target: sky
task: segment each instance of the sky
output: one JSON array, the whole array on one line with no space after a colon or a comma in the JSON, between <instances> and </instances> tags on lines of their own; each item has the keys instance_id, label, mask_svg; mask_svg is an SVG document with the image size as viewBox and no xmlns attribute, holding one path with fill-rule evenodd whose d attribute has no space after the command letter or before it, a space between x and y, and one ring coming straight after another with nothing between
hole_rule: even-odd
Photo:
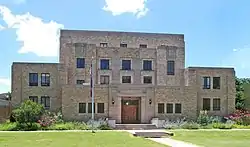
<instances>
[{"instance_id":1,"label":"sky","mask_svg":"<svg viewBox=\"0 0 250 147\"><path fill-rule=\"evenodd\" d=\"M247 58L250 54L250 0L244 0L237 1L231 0L158 0L64 0L0 0L0 70L0 93L10 91L11 83L11 68L12 62L22 61L23 62L58 62L59 38L59 29L66 29L102 30L115 31L133 31L146 32L169 33L180 33L185 35L186 49L186 67L191 66L195 66L234 67L238 77L250 77L250 64L247 64Z\"/></svg>"}]
</instances>

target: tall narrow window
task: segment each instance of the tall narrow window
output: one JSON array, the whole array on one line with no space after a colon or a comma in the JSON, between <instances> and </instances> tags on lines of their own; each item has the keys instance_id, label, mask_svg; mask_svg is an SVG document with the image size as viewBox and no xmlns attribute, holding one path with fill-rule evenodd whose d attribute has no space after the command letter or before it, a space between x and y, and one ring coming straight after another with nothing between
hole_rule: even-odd
<instances>
[{"instance_id":1,"label":"tall narrow window","mask_svg":"<svg viewBox=\"0 0 250 147\"><path fill-rule=\"evenodd\" d=\"M158 103L158 112L159 114L163 114L164 112L164 103Z\"/></svg>"},{"instance_id":2,"label":"tall narrow window","mask_svg":"<svg viewBox=\"0 0 250 147\"><path fill-rule=\"evenodd\" d=\"M220 89L220 77L213 77L213 89Z\"/></svg>"},{"instance_id":3,"label":"tall narrow window","mask_svg":"<svg viewBox=\"0 0 250 147\"><path fill-rule=\"evenodd\" d=\"M109 59L101 59L100 62L100 69L103 70L108 70L109 68Z\"/></svg>"},{"instance_id":4,"label":"tall narrow window","mask_svg":"<svg viewBox=\"0 0 250 147\"><path fill-rule=\"evenodd\" d=\"M38 96L29 96L29 100L33 101L34 102L38 103Z\"/></svg>"},{"instance_id":5,"label":"tall narrow window","mask_svg":"<svg viewBox=\"0 0 250 147\"><path fill-rule=\"evenodd\" d=\"M38 86L38 73L29 73L29 86Z\"/></svg>"},{"instance_id":6,"label":"tall narrow window","mask_svg":"<svg viewBox=\"0 0 250 147\"><path fill-rule=\"evenodd\" d=\"M143 60L143 70L148 70L146 71L152 70L152 61L150 60Z\"/></svg>"},{"instance_id":7,"label":"tall narrow window","mask_svg":"<svg viewBox=\"0 0 250 147\"><path fill-rule=\"evenodd\" d=\"M41 73L41 86L50 86L50 74L48 73Z\"/></svg>"},{"instance_id":8,"label":"tall narrow window","mask_svg":"<svg viewBox=\"0 0 250 147\"><path fill-rule=\"evenodd\" d=\"M122 60L122 70L131 70L131 60Z\"/></svg>"},{"instance_id":9,"label":"tall narrow window","mask_svg":"<svg viewBox=\"0 0 250 147\"><path fill-rule=\"evenodd\" d=\"M171 103L167 103L167 113L169 113L169 114L173 113L173 104Z\"/></svg>"},{"instance_id":10,"label":"tall narrow window","mask_svg":"<svg viewBox=\"0 0 250 147\"><path fill-rule=\"evenodd\" d=\"M176 103L175 106L175 113L181 113L182 111L182 107L180 103Z\"/></svg>"},{"instance_id":11,"label":"tall narrow window","mask_svg":"<svg viewBox=\"0 0 250 147\"><path fill-rule=\"evenodd\" d=\"M203 110L211 111L210 110L210 98L203 98Z\"/></svg>"},{"instance_id":12,"label":"tall narrow window","mask_svg":"<svg viewBox=\"0 0 250 147\"><path fill-rule=\"evenodd\" d=\"M104 113L104 103L97 103L97 113Z\"/></svg>"},{"instance_id":13,"label":"tall narrow window","mask_svg":"<svg viewBox=\"0 0 250 147\"><path fill-rule=\"evenodd\" d=\"M85 59L83 58L77 58L77 64L76 62L77 66L76 64L77 68L85 68Z\"/></svg>"},{"instance_id":14,"label":"tall narrow window","mask_svg":"<svg viewBox=\"0 0 250 147\"><path fill-rule=\"evenodd\" d=\"M50 107L50 97L48 96L41 96L41 103L44 107L45 109L49 109Z\"/></svg>"},{"instance_id":15,"label":"tall narrow window","mask_svg":"<svg viewBox=\"0 0 250 147\"><path fill-rule=\"evenodd\" d=\"M79 103L79 113L86 113L86 103Z\"/></svg>"},{"instance_id":16,"label":"tall narrow window","mask_svg":"<svg viewBox=\"0 0 250 147\"><path fill-rule=\"evenodd\" d=\"M213 101L213 111L220 111L221 107L220 109L220 98L214 98Z\"/></svg>"},{"instance_id":17,"label":"tall narrow window","mask_svg":"<svg viewBox=\"0 0 250 147\"><path fill-rule=\"evenodd\" d=\"M92 103L88 103L88 113L92 113ZM94 114L95 112L95 102L94 104Z\"/></svg>"},{"instance_id":18,"label":"tall narrow window","mask_svg":"<svg viewBox=\"0 0 250 147\"><path fill-rule=\"evenodd\" d=\"M167 61L167 75L175 75L175 61Z\"/></svg>"},{"instance_id":19,"label":"tall narrow window","mask_svg":"<svg viewBox=\"0 0 250 147\"><path fill-rule=\"evenodd\" d=\"M110 78L109 80L109 75L101 75L100 78L100 84L104 85L105 84L109 84Z\"/></svg>"},{"instance_id":20,"label":"tall narrow window","mask_svg":"<svg viewBox=\"0 0 250 147\"><path fill-rule=\"evenodd\" d=\"M211 87L211 81L210 77L203 77L203 89L210 89Z\"/></svg>"}]
</instances>

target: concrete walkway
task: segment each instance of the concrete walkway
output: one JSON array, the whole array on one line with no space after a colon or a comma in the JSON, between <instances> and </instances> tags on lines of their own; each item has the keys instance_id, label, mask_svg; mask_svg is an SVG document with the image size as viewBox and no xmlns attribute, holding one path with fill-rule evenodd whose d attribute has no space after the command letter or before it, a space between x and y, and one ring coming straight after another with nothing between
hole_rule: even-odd
<instances>
[{"instance_id":1,"label":"concrete walkway","mask_svg":"<svg viewBox=\"0 0 250 147\"><path fill-rule=\"evenodd\" d=\"M176 140L169 138L147 138L150 140L166 145L173 147L201 147L190 143L185 142Z\"/></svg>"}]
</instances>

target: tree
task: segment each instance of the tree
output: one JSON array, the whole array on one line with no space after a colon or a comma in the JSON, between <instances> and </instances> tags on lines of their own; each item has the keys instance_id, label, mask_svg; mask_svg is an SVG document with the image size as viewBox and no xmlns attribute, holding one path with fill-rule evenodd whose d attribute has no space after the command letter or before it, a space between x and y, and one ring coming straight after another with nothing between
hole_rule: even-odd
<instances>
[{"instance_id":1,"label":"tree","mask_svg":"<svg viewBox=\"0 0 250 147\"><path fill-rule=\"evenodd\" d=\"M44 112L44 109L42 105L36 103L29 100L23 102L20 107L14 110L13 111L13 115L16 121L21 124L25 124L27 127L31 127L33 123L38 121Z\"/></svg>"},{"instance_id":2,"label":"tree","mask_svg":"<svg viewBox=\"0 0 250 147\"><path fill-rule=\"evenodd\" d=\"M245 102L246 98L244 92L244 83L249 83L250 80L245 78L237 78L237 76L235 81L236 87L236 98L235 105L236 109L244 109L245 107Z\"/></svg>"}]
</instances>

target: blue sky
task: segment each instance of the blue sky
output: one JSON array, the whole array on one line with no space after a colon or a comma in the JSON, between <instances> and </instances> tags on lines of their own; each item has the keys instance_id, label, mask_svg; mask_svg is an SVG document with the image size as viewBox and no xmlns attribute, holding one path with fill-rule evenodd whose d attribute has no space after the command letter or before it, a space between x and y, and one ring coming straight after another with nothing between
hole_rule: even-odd
<instances>
[{"instance_id":1,"label":"blue sky","mask_svg":"<svg viewBox=\"0 0 250 147\"><path fill-rule=\"evenodd\" d=\"M250 77L250 65L245 62L250 53L250 1L246 0L235 1L231 0L147 0L72 0L68 1L50 0L0 0L0 65L1 70L0 75L0 92L5 92L10 90L11 65L13 61L30 61L53 62L58 62L58 32L59 28L76 29L107 30L126 31L140 31L151 32L174 33L184 33L186 44L186 66L220 66L235 67L237 76L242 77Z\"/></svg>"}]
</instances>

